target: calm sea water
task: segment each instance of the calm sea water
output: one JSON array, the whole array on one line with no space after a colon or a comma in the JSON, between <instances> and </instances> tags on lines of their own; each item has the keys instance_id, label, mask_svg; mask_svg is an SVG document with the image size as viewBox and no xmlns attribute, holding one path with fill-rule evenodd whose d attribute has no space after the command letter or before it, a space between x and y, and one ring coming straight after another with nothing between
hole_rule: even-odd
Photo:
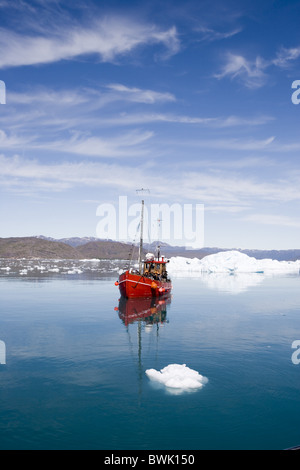
<instances>
[{"instance_id":1,"label":"calm sea water","mask_svg":"<svg viewBox=\"0 0 300 470\"><path fill-rule=\"evenodd\" d=\"M84 266L56 263L55 267L47 265L12 266L9 272L7 262L1 261L0 285L0 449L103 449L107 450L212 449L282 449L300 444L299 416L300 412L300 366L292 362L292 342L300 338L300 276L208 275L192 279L175 278L172 301L156 305L119 303L119 293L114 285L118 267L114 262L106 266L88 263ZM191 393L171 393L163 387L155 387L144 372L150 368L159 370L171 363L184 364L209 378L209 382L201 389Z\"/></svg>"}]
</instances>

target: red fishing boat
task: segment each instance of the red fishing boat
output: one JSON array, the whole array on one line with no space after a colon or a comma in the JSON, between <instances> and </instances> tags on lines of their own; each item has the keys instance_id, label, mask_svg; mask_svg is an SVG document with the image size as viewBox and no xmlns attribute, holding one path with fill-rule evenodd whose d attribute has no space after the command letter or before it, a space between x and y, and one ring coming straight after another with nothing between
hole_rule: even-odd
<instances>
[{"instance_id":1,"label":"red fishing boat","mask_svg":"<svg viewBox=\"0 0 300 470\"><path fill-rule=\"evenodd\" d=\"M168 275L166 267L169 261L160 256L160 250L158 246L157 257L150 253L146 255L145 260L142 260L143 246L143 224L144 202L142 200L141 219L141 230L139 252L139 265L138 269L129 269L119 275L119 280L115 282L115 285L119 287L121 295L126 298L145 297L158 297L163 295L170 294L172 287L172 282Z\"/></svg>"}]
</instances>

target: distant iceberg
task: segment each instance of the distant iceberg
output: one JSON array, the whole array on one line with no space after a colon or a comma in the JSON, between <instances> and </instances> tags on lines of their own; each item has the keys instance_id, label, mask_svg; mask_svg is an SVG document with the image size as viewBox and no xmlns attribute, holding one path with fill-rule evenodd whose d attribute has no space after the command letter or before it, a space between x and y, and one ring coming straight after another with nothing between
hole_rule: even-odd
<instances>
[{"instance_id":1,"label":"distant iceberg","mask_svg":"<svg viewBox=\"0 0 300 470\"><path fill-rule=\"evenodd\" d=\"M300 261L281 261L269 259L265 259L259 260L237 251L226 251L206 256L201 260L197 258L173 257L170 260L168 267L168 272L175 275L181 273L184 275L192 275L198 273L276 273L299 273L300 265Z\"/></svg>"}]
</instances>

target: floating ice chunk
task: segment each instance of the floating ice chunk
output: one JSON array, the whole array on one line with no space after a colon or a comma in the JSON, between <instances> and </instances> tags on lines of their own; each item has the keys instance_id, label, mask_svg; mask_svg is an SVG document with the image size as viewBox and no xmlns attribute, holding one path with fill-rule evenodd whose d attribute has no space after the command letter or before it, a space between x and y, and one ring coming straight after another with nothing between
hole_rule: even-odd
<instances>
[{"instance_id":1,"label":"floating ice chunk","mask_svg":"<svg viewBox=\"0 0 300 470\"><path fill-rule=\"evenodd\" d=\"M100 263L101 260L97 258L92 258L94 259L83 259L79 260L82 262L86 262L88 263L93 262Z\"/></svg>"},{"instance_id":2,"label":"floating ice chunk","mask_svg":"<svg viewBox=\"0 0 300 470\"><path fill-rule=\"evenodd\" d=\"M36 265L33 267L37 270L41 271L45 271L46 269L44 266Z\"/></svg>"},{"instance_id":3,"label":"floating ice chunk","mask_svg":"<svg viewBox=\"0 0 300 470\"><path fill-rule=\"evenodd\" d=\"M180 392L194 390L202 388L208 381L208 379L200 374L196 371L186 366L186 364L171 364L158 371L154 369L149 369L145 372L148 377L152 380L164 385L169 389L176 389Z\"/></svg>"}]
</instances>

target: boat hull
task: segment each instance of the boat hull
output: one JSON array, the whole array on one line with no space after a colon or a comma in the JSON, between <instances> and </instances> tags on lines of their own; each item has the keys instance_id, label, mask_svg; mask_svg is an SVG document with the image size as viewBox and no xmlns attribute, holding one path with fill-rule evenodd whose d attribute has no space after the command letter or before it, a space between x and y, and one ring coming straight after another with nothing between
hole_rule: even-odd
<instances>
[{"instance_id":1,"label":"boat hull","mask_svg":"<svg viewBox=\"0 0 300 470\"><path fill-rule=\"evenodd\" d=\"M154 297L158 297L170 293L172 288L172 283L169 281L164 281L154 280L139 274L133 274L127 271L120 275L118 283L121 295L126 298L136 298L145 297L149 298Z\"/></svg>"}]
</instances>

